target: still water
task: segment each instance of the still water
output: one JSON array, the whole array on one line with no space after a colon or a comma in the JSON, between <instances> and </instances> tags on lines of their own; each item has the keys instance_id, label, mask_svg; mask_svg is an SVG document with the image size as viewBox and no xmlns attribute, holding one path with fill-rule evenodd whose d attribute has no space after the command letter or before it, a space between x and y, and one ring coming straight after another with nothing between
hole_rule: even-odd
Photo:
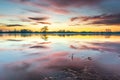
<instances>
[{"instance_id":1,"label":"still water","mask_svg":"<svg viewBox=\"0 0 120 80\"><path fill-rule=\"evenodd\" d=\"M0 34L0 80L120 80L120 36L118 35L72 35L66 34L68 35L60 34L55 35L39 34Z\"/></svg>"}]
</instances>

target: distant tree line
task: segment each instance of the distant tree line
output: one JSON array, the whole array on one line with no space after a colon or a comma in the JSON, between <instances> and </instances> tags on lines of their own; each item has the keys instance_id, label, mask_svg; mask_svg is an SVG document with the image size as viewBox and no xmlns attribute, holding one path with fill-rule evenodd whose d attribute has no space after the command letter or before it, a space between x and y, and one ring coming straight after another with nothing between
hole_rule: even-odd
<instances>
[{"instance_id":1,"label":"distant tree line","mask_svg":"<svg viewBox=\"0 0 120 80\"><path fill-rule=\"evenodd\" d=\"M111 29L105 29L105 32L98 32L86 31L88 32L84 31L80 32L70 31L66 30L68 31L64 30L54 31L49 31L48 26L46 26L42 27L39 31L34 31L27 29L22 29L19 31L15 29L16 30L10 31L4 31L0 30L0 33L49 33L47 34L57 33L55 34L61 33L65 34L69 33L76 34L82 34L82 35L86 34L84 35L89 34L89 35L92 34L98 34L96 35L100 34L104 34L108 35L113 34L120 34L120 32L112 32Z\"/></svg>"}]
</instances>

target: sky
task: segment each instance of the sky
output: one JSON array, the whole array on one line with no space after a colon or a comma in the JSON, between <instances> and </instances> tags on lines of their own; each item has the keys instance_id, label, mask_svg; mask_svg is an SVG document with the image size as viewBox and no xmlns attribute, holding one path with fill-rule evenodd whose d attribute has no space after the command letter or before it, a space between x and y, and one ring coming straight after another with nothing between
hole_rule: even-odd
<instances>
[{"instance_id":1,"label":"sky","mask_svg":"<svg viewBox=\"0 0 120 80\"><path fill-rule=\"evenodd\" d=\"M4 30L5 31L10 30L14 30L14 29L18 30L25 29L29 29L35 31L40 31L41 28L48 25L49 31L57 31L61 30L78 31L78 32L83 31L106 31L106 29L112 29L110 30L114 32L116 31L120 31L120 0L0 0L0 30Z\"/></svg>"}]
</instances>

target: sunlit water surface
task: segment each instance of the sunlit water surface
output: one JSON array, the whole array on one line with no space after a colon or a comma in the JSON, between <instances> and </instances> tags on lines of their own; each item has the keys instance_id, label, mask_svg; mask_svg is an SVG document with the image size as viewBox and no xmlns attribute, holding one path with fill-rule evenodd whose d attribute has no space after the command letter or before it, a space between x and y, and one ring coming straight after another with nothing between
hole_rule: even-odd
<instances>
[{"instance_id":1,"label":"sunlit water surface","mask_svg":"<svg viewBox=\"0 0 120 80\"><path fill-rule=\"evenodd\" d=\"M0 34L0 80L78 80L79 75L76 74L78 73L80 74L79 70L82 69L83 73L84 72L90 69L96 70L97 71L92 74L96 74L99 73L103 76L105 75L108 77L115 78L119 80L120 78L120 36L116 35L65 35L61 34L57 35L49 35L43 34L45 35L39 34ZM95 79L91 79L89 80L93 80Z\"/></svg>"}]
</instances>

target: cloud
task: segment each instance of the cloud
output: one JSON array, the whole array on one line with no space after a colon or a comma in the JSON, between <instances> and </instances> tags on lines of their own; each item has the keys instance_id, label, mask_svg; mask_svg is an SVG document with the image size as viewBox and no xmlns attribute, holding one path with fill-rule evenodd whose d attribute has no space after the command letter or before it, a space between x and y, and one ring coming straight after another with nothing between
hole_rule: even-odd
<instances>
[{"instance_id":1,"label":"cloud","mask_svg":"<svg viewBox=\"0 0 120 80\"><path fill-rule=\"evenodd\" d=\"M63 15L74 13L74 8L76 12L77 9L78 12L79 13L78 9L79 10L80 10L84 8L85 8L84 11L86 11L86 8L90 8L93 12L94 11L93 7L94 8L102 14L103 13L119 13L120 11L119 9L120 5L119 7L120 1L118 0L90 0L92 1L88 0L75 0L77 1L73 0L9 0L15 3L17 3L23 5L28 5L34 7L35 7L41 10L45 13L50 12L58 14L65 14ZM40 11L28 10L28 11L32 12L36 12L36 13Z\"/></svg>"},{"instance_id":2,"label":"cloud","mask_svg":"<svg viewBox=\"0 0 120 80\"><path fill-rule=\"evenodd\" d=\"M117 18L108 20L107 19L105 20L95 21L89 24L98 24L111 25L120 25L120 18Z\"/></svg>"},{"instance_id":3,"label":"cloud","mask_svg":"<svg viewBox=\"0 0 120 80\"><path fill-rule=\"evenodd\" d=\"M23 9L29 12L36 13L41 13L41 11L39 10L27 9Z\"/></svg>"},{"instance_id":4,"label":"cloud","mask_svg":"<svg viewBox=\"0 0 120 80\"><path fill-rule=\"evenodd\" d=\"M37 21L43 21L49 19L49 17L28 17L29 19Z\"/></svg>"},{"instance_id":5,"label":"cloud","mask_svg":"<svg viewBox=\"0 0 120 80\"><path fill-rule=\"evenodd\" d=\"M48 49L49 47L48 46L40 45L35 45L37 46L32 46L29 48L36 48L36 49L38 48L41 49L39 48L44 49Z\"/></svg>"},{"instance_id":6,"label":"cloud","mask_svg":"<svg viewBox=\"0 0 120 80\"><path fill-rule=\"evenodd\" d=\"M23 41L23 40L11 39L7 39L7 41L17 41L15 42Z\"/></svg>"},{"instance_id":7,"label":"cloud","mask_svg":"<svg viewBox=\"0 0 120 80\"><path fill-rule=\"evenodd\" d=\"M37 22L41 24L46 24L51 25L51 23L49 22Z\"/></svg>"},{"instance_id":8,"label":"cloud","mask_svg":"<svg viewBox=\"0 0 120 80\"><path fill-rule=\"evenodd\" d=\"M34 25L43 24L52 25L50 24L52 23L45 21L49 19L49 17L28 17L28 19L25 19L25 21L28 20L26 21L33 22L32 24Z\"/></svg>"},{"instance_id":9,"label":"cloud","mask_svg":"<svg viewBox=\"0 0 120 80\"><path fill-rule=\"evenodd\" d=\"M20 18L20 21L25 22L31 22L31 20L24 18Z\"/></svg>"},{"instance_id":10,"label":"cloud","mask_svg":"<svg viewBox=\"0 0 120 80\"><path fill-rule=\"evenodd\" d=\"M20 24L9 24L5 26L9 27L13 27L20 26L24 26Z\"/></svg>"},{"instance_id":11,"label":"cloud","mask_svg":"<svg viewBox=\"0 0 120 80\"><path fill-rule=\"evenodd\" d=\"M18 4L22 4L22 5L29 5L29 6L32 6L35 7L44 11L45 12L49 11L49 12L57 13L57 14L66 14L70 12L67 9L61 8L60 7L55 7L54 5L50 3L49 1L46 0L35 0L35 1L32 1L32 0L11 0L11 2L18 3ZM32 12L36 12L36 11L34 11L32 10ZM31 10L28 10L31 11ZM50 6L50 7L49 6ZM37 12L38 12L38 11Z\"/></svg>"},{"instance_id":12,"label":"cloud","mask_svg":"<svg viewBox=\"0 0 120 80\"><path fill-rule=\"evenodd\" d=\"M104 0L90 0L92 1L88 0L75 0L77 1L73 0L46 0L48 1L55 6L60 7L77 7L90 6L96 5L100 3L100 2Z\"/></svg>"},{"instance_id":13,"label":"cloud","mask_svg":"<svg viewBox=\"0 0 120 80\"><path fill-rule=\"evenodd\" d=\"M35 1L31 0L10 0L13 2L18 3L24 5L22 4L27 5L39 8L40 9L42 9L47 12L47 11L59 14L69 14L73 12L69 9L72 8L78 8L78 9L82 7L95 6L99 4L103 1L105 0L90 0L92 1L86 0L75 0L77 1L73 0L33 0Z\"/></svg>"},{"instance_id":14,"label":"cloud","mask_svg":"<svg viewBox=\"0 0 120 80\"><path fill-rule=\"evenodd\" d=\"M72 13L68 10L66 9L62 9L53 7L48 9L49 10L51 10L51 11L56 13L59 14L67 14Z\"/></svg>"},{"instance_id":15,"label":"cloud","mask_svg":"<svg viewBox=\"0 0 120 80\"><path fill-rule=\"evenodd\" d=\"M74 17L70 19L71 22L78 21L87 22L87 24L97 24L101 25L99 24L104 25L120 25L120 14L101 14L103 15L93 16L82 16Z\"/></svg>"},{"instance_id":16,"label":"cloud","mask_svg":"<svg viewBox=\"0 0 120 80\"><path fill-rule=\"evenodd\" d=\"M22 3L32 1L30 0L12 0L10 1L17 2L21 2Z\"/></svg>"},{"instance_id":17,"label":"cloud","mask_svg":"<svg viewBox=\"0 0 120 80\"><path fill-rule=\"evenodd\" d=\"M55 7L59 8L60 7L65 9L71 12L70 8L71 9L73 9L77 10L75 9L79 10L83 8L89 8L93 9L94 8L100 12L102 13L100 14L105 13L115 13L113 14L118 13L120 13L120 4L119 6L120 2L119 0L75 0L77 1L73 0L46 0Z\"/></svg>"}]
</instances>

